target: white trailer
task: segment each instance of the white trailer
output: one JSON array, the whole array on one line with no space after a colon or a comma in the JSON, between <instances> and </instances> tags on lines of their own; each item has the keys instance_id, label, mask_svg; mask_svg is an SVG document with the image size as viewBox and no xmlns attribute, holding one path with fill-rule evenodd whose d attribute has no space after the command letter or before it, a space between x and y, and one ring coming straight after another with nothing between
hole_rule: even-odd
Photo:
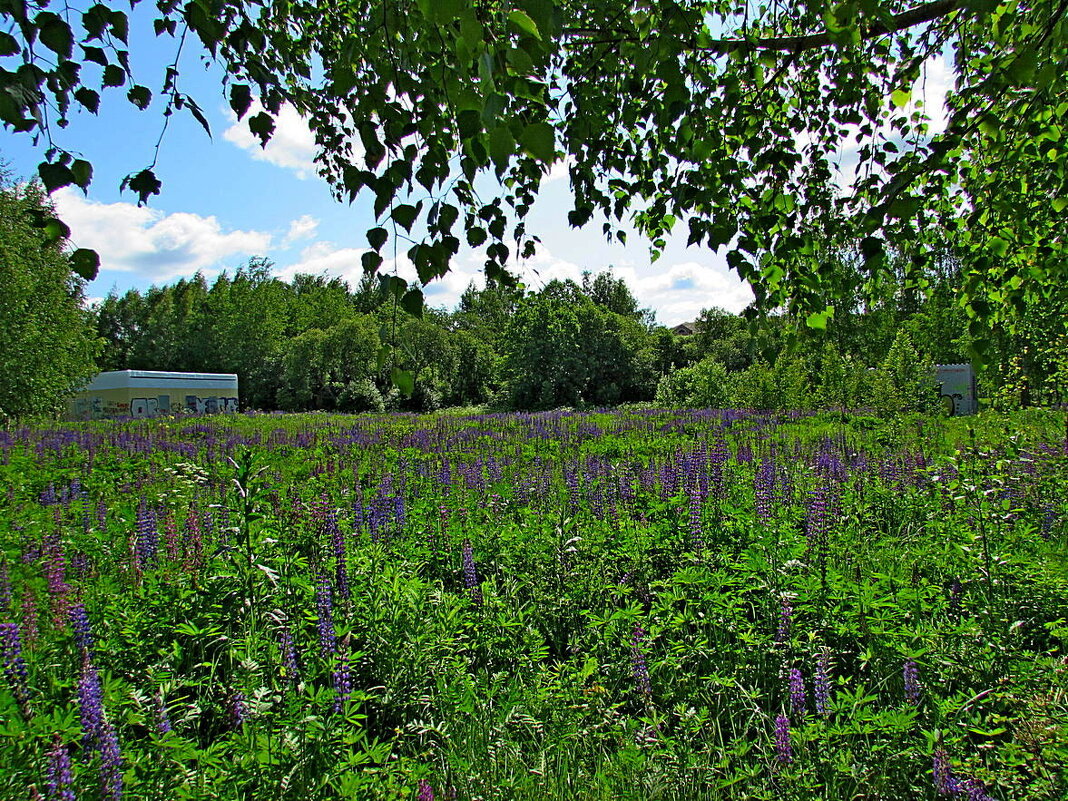
<instances>
[{"instance_id":1,"label":"white trailer","mask_svg":"<svg viewBox=\"0 0 1068 801\"><path fill-rule=\"evenodd\" d=\"M76 393L70 403L70 413L77 419L94 419L125 416L141 418L173 413L206 414L222 412L236 412L238 408L238 378L236 374L125 370L104 372L97 375L91 383Z\"/></svg>"}]
</instances>

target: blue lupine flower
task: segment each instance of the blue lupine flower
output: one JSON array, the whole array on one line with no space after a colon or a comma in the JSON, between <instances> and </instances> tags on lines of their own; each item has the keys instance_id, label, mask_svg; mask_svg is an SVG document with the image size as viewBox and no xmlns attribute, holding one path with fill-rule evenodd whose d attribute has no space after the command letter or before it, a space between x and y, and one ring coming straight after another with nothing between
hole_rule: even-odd
<instances>
[{"instance_id":1,"label":"blue lupine flower","mask_svg":"<svg viewBox=\"0 0 1068 801\"><path fill-rule=\"evenodd\" d=\"M789 675L789 681L791 705L791 711L793 715L799 718L803 718L805 714L806 701L804 680L801 671L797 668L791 668Z\"/></svg>"},{"instance_id":2,"label":"blue lupine flower","mask_svg":"<svg viewBox=\"0 0 1068 801\"><path fill-rule=\"evenodd\" d=\"M47 777L48 801L75 801L75 795L71 787L72 779L70 757L68 749L57 733L54 739L53 745L48 754L49 759Z\"/></svg>"},{"instance_id":3,"label":"blue lupine flower","mask_svg":"<svg viewBox=\"0 0 1068 801\"><path fill-rule=\"evenodd\" d=\"M651 696L651 681L643 648L646 632L640 625L635 625L631 640L632 674L643 697L647 699Z\"/></svg>"},{"instance_id":4,"label":"blue lupine flower","mask_svg":"<svg viewBox=\"0 0 1068 801\"><path fill-rule=\"evenodd\" d=\"M78 648L89 652L93 648L94 641L91 630L91 626L84 603L80 601L72 605L70 612L71 625L73 630L76 644Z\"/></svg>"},{"instance_id":5,"label":"blue lupine flower","mask_svg":"<svg viewBox=\"0 0 1068 801\"><path fill-rule=\"evenodd\" d=\"M817 713L823 716L829 715L829 703L830 683L829 674L830 670L829 663L829 653L827 649L823 650L818 658L814 683L814 694Z\"/></svg>"},{"instance_id":6,"label":"blue lupine flower","mask_svg":"<svg viewBox=\"0 0 1068 801\"><path fill-rule=\"evenodd\" d=\"M918 668L916 664L913 660L909 659L904 663L903 670L904 688L906 697L909 703L915 706L919 704L920 698L920 685Z\"/></svg>"},{"instance_id":7,"label":"blue lupine flower","mask_svg":"<svg viewBox=\"0 0 1068 801\"><path fill-rule=\"evenodd\" d=\"M12 693L23 712L28 714L28 671L22 652L22 644L18 625L13 622L0 623L0 658L3 662L4 673Z\"/></svg>"},{"instance_id":8,"label":"blue lupine flower","mask_svg":"<svg viewBox=\"0 0 1068 801\"><path fill-rule=\"evenodd\" d=\"M787 765L793 762L793 756L790 733L789 720L785 715L780 714L776 717L775 734L776 760L781 765Z\"/></svg>"}]
</instances>

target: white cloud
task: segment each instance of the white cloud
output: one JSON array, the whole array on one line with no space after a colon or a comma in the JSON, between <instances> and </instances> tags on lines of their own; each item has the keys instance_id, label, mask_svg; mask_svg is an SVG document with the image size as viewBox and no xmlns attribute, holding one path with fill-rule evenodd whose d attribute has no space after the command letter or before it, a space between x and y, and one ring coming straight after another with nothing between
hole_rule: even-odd
<instances>
[{"instance_id":1,"label":"white cloud","mask_svg":"<svg viewBox=\"0 0 1068 801\"><path fill-rule=\"evenodd\" d=\"M248 126L248 118L265 110L256 98L245 117L239 121L231 109L226 112L232 124L222 133L225 139L250 153L254 159L264 161L294 171L298 178L304 179L317 174L314 160L317 150L314 137L306 122L291 105L285 103L274 117L275 129L266 147L262 147L259 137L252 133Z\"/></svg>"},{"instance_id":2,"label":"white cloud","mask_svg":"<svg viewBox=\"0 0 1068 801\"><path fill-rule=\"evenodd\" d=\"M283 240L281 247L286 248L296 242L314 237L319 225L319 220L311 215L306 214L291 222L287 233Z\"/></svg>"},{"instance_id":3,"label":"white cloud","mask_svg":"<svg viewBox=\"0 0 1068 801\"><path fill-rule=\"evenodd\" d=\"M333 278L341 278L353 286L357 284L362 276L361 256L368 249L362 248L337 248L333 243L322 241L310 245L301 251L299 260L274 271L281 280L291 281L296 274L324 275Z\"/></svg>"},{"instance_id":4,"label":"white cloud","mask_svg":"<svg viewBox=\"0 0 1068 801\"><path fill-rule=\"evenodd\" d=\"M149 282L164 282L200 271L208 272L222 260L242 255L259 255L270 249L272 238L266 231L224 230L216 217L183 212L168 213L123 202L107 204L88 200L72 189L65 188L52 195L60 216L70 226L74 245L95 249L101 257L101 269L133 273Z\"/></svg>"},{"instance_id":5,"label":"white cloud","mask_svg":"<svg viewBox=\"0 0 1068 801\"><path fill-rule=\"evenodd\" d=\"M711 262L714 254L704 250L708 263L691 260L667 263L663 259L654 264L639 266L632 263L611 267L609 271L617 278L623 279L641 306L651 308L656 312L658 323L669 326L696 319L702 309L717 306L737 314L753 301L753 296L749 287L725 267ZM536 290L552 280L572 280L580 284L583 268L573 262L554 256L548 248L539 245L533 257L521 263L517 271L520 279ZM602 269L591 269L595 274Z\"/></svg>"},{"instance_id":6,"label":"white cloud","mask_svg":"<svg viewBox=\"0 0 1068 801\"><path fill-rule=\"evenodd\" d=\"M337 247L334 243L322 241L308 246L301 252L299 260L276 270L275 274L283 280L291 281L296 274L308 274L342 279L352 287L357 286L363 277L362 257L368 248ZM449 273L444 277L431 281L423 290L427 306L453 308L458 304L461 295L472 280L481 283L481 266L485 259L484 252L470 252L455 259ZM404 253L400 253L394 266L394 259L385 259L379 270L380 274L395 274L416 286L420 285L415 267Z\"/></svg>"},{"instance_id":7,"label":"white cloud","mask_svg":"<svg viewBox=\"0 0 1068 801\"><path fill-rule=\"evenodd\" d=\"M929 117L929 133L934 136L945 131L948 121L948 112L946 106L946 94L953 89L955 81L955 72L944 56L940 55L928 59L925 63L920 77L914 85L912 111L917 108L915 100L923 101L922 111Z\"/></svg>"}]
</instances>

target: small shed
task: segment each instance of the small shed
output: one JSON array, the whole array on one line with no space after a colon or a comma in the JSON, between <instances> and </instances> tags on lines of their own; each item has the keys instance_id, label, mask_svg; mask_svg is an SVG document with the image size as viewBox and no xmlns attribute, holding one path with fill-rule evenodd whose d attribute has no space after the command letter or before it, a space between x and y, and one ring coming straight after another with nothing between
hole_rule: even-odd
<instances>
[{"instance_id":1,"label":"small shed","mask_svg":"<svg viewBox=\"0 0 1068 801\"><path fill-rule=\"evenodd\" d=\"M238 376L231 373L197 373L131 370L102 372L88 385L76 393L70 403L70 413L77 419L95 419L124 416L141 418L173 413L199 413L236 412L238 408Z\"/></svg>"},{"instance_id":2,"label":"small shed","mask_svg":"<svg viewBox=\"0 0 1068 801\"><path fill-rule=\"evenodd\" d=\"M940 397L948 414L954 416L975 414L978 410L978 404L975 373L973 367L969 364L935 365L935 381L939 387Z\"/></svg>"}]
</instances>

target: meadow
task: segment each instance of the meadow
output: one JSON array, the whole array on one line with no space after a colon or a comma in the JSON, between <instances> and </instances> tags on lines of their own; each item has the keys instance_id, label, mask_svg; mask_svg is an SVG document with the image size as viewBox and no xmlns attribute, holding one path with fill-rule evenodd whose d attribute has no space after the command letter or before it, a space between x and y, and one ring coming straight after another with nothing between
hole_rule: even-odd
<instances>
[{"instance_id":1,"label":"meadow","mask_svg":"<svg viewBox=\"0 0 1068 801\"><path fill-rule=\"evenodd\" d=\"M961 419L635 410L618 412L487 415L252 415L60 425L0 430L0 799L133 799L1053 799L1068 798L1068 420L1064 412L1034 411Z\"/></svg>"}]
</instances>

